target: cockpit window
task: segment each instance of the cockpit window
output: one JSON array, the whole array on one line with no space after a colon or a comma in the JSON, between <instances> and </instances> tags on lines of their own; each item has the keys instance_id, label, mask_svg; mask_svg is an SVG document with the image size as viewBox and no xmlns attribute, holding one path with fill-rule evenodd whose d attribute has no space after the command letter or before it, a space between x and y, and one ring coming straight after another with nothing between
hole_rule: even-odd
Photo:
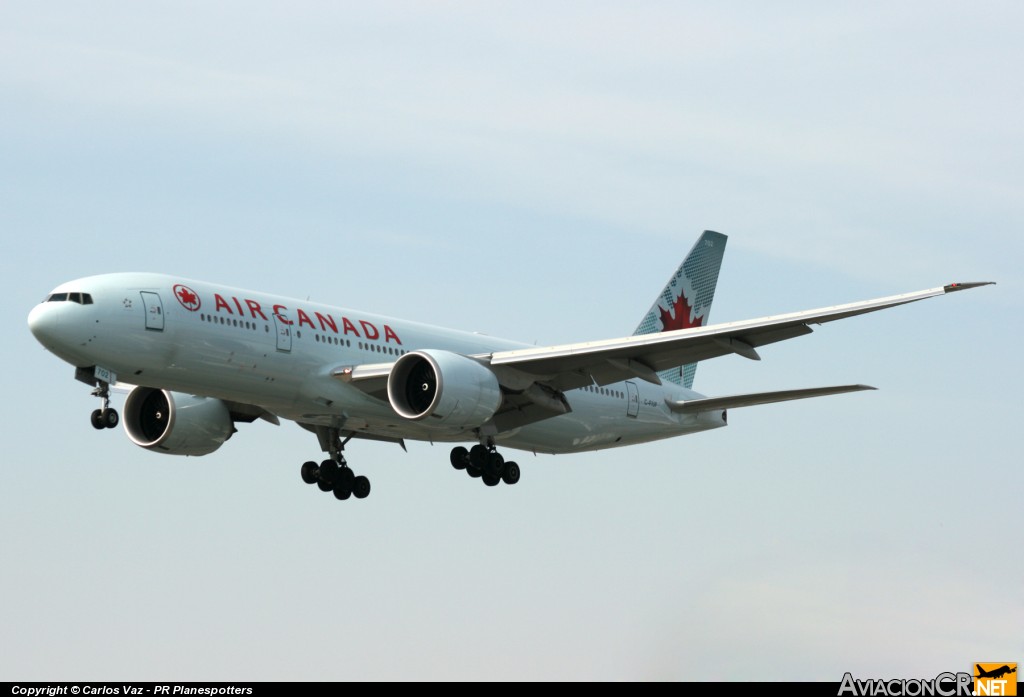
<instances>
[{"instance_id":1,"label":"cockpit window","mask_svg":"<svg viewBox=\"0 0 1024 697\"><path fill-rule=\"evenodd\" d=\"M73 292L69 293L54 293L49 295L43 302L64 302L69 301L84 305L93 304L93 299L91 294L86 293Z\"/></svg>"}]
</instances>

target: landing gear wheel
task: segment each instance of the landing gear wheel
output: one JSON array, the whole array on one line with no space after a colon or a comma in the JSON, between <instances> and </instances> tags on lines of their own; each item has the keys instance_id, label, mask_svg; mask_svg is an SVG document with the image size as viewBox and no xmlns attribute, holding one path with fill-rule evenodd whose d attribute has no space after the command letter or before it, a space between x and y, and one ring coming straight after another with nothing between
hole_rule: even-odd
<instances>
[{"instance_id":1,"label":"landing gear wheel","mask_svg":"<svg viewBox=\"0 0 1024 697\"><path fill-rule=\"evenodd\" d=\"M469 463L469 452L464 446L458 446L453 448L450 455L450 460L453 467L457 470L465 469Z\"/></svg>"},{"instance_id":2,"label":"landing gear wheel","mask_svg":"<svg viewBox=\"0 0 1024 697\"><path fill-rule=\"evenodd\" d=\"M105 428L115 428L119 422L119 416L116 410L107 408L101 411L101 419Z\"/></svg>"},{"instance_id":3,"label":"landing gear wheel","mask_svg":"<svg viewBox=\"0 0 1024 697\"><path fill-rule=\"evenodd\" d=\"M335 477L335 483L345 485L349 490L353 490L353 483L356 477L353 471L348 466L343 466L338 469L338 471Z\"/></svg>"},{"instance_id":4,"label":"landing gear wheel","mask_svg":"<svg viewBox=\"0 0 1024 697\"><path fill-rule=\"evenodd\" d=\"M478 444L472 447L469 451L469 465L478 469L483 469L487 460L488 450L485 446Z\"/></svg>"},{"instance_id":5,"label":"landing gear wheel","mask_svg":"<svg viewBox=\"0 0 1024 697\"><path fill-rule=\"evenodd\" d=\"M337 476L339 471L339 464L333 460L325 460L321 464L319 470L320 480L328 484L333 485Z\"/></svg>"},{"instance_id":6,"label":"landing gear wheel","mask_svg":"<svg viewBox=\"0 0 1024 697\"><path fill-rule=\"evenodd\" d=\"M94 428L100 430L107 428L105 424L102 417L102 410L97 409L92 412L91 417L91 423Z\"/></svg>"},{"instance_id":7,"label":"landing gear wheel","mask_svg":"<svg viewBox=\"0 0 1024 697\"><path fill-rule=\"evenodd\" d=\"M517 463L513 461L510 461L505 463L503 472L500 478L508 485L513 485L519 482L521 474L520 468Z\"/></svg>"},{"instance_id":8,"label":"landing gear wheel","mask_svg":"<svg viewBox=\"0 0 1024 697\"><path fill-rule=\"evenodd\" d=\"M321 461L319 465L311 461L302 465L302 479L309 483L315 483L322 492L332 492L337 500L347 500L354 495L359 498L364 498L369 494L370 488L369 480L365 477L357 477L347 464L344 454L344 447L354 435L350 435L342 439L342 433L338 427L317 426L315 430L321 445L322 450L328 454L328 459Z\"/></svg>"},{"instance_id":9,"label":"landing gear wheel","mask_svg":"<svg viewBox=\"0 0 1024 697\"><path fill-rule=\"evenodd\" d=\"M483 481L486 486L491 487L495 486L500 483L501 480L500 477L488 474L484 474L482 478Z\"/></svg>"},{"instance_id":10,"label":"landing gear wheel","mask_svg":"<svg viewBox=\"0 0 1024 697\"><path fill-rule=\"evenodd\" d=\"M313 484L317 482L319 478L319 467L315 462L307 461L301 466L301 476L303 481L307 484Z\"/></svg>"},{"instance_id":11,"label":"landing gear wheel","mask_svg":"<svg viewBox=\"0 0 1024 697\"><path fill-rule=\"evenodd\" d=\"M352 493L359 499L366 498L370 493L371 487L370 482L366 476L356 476L353 481L352 486Z\"/></svg>"},{"instance_id":12,"label":"landing gear wheel","mask_svg":"<svg viewBox=\"0 0 1024 697\"><path fill-rule=\"evenodd\" d=\"M481 470L473 465L469 465L465 470L470 477L475 478L480 478L483 474Z\"/></svg>"},{"instance_id":13,"label":"landing gear wheel","mask_svg":"<svg viewBox=\"0 0 1024 697\"><path fill-rule=\"evenodd\" d=\"M502 472L504 467L504 461L503 456L496 452L492 452L488 454L484 471L485 474L495 478L500 478Z\"/></svg>"}]
</instances>

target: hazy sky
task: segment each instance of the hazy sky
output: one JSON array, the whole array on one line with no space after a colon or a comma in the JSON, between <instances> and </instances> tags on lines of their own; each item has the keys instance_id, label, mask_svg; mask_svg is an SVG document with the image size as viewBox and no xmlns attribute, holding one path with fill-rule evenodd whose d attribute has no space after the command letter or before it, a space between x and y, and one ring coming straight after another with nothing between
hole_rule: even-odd
<instances>
[{"instance_id":1,"label":"hazy sky","mask_svg":"<svg viewBox=\"0 0 1024 697\"><path fill-rule=\"evenodd\" d=\"M926 677L981 661L1024 661L1020 503L1024 479L1021 466L1024 154L1024 7L1019 2L941 3L562 3L29 3L0 3L0 222L7 357L0 417L6 448L0 473L0 678L7 680L552 679L812 679ZM109 271L154 270L546 344L628 335L697 236L706 227L731 235L711 320L729 321L922 289L958 280L997 280L999 285L824 326L810 336L766 348L760 364L729 356L700 364L694 388L712 394L866 382L880 391L731 411L729 429L627 449L559 457L520 456L522 483L490 489L449 467L447 446L352 443L348 460L374 482L370 499L341 503L300 482L298 465L319 455L315 437L292 424L246 424L218 453L181 459L140 450L119 431L94 432L87 416L97 404L69 366L42 350L25 326L30 308L63 280Z\"/></svg>"}]
</instances>

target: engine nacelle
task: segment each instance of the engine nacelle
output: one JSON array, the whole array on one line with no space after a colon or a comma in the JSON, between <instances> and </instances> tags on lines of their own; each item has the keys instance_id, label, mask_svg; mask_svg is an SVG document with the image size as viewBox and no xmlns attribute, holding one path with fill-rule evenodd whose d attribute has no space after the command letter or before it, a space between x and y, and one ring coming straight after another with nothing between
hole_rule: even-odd
<instances>
[{"instance_id":1,"label":"engine nacelle","mask_svg":"<svg viewBox=\"0 0 1024 697\"><path fill-rule=\"evenodd\" d=\"M426 424L455 428L472 428L482 425L496 413L502 402L502 395L499 383L493 372L483 365L465 356L442 350L423 350L406 354L397 360L388 378L387 390L390 403L399 415L412 420L427 420Z\"/></svg>"},{"instance_id":2,"label":"engine nacelle","mask_svg":"<svg viewBox=\"0 0 1024 697\"><path fill-rule=\"evenodd\" d=\"M123 411L123 420L125 431L132 442L141 447L163 453L182 455L206 455L216 450L234 433L234 424L227 406L218 399L202 397L144 387L136 387L128 394Z\"/></svg>"}]
</instances>

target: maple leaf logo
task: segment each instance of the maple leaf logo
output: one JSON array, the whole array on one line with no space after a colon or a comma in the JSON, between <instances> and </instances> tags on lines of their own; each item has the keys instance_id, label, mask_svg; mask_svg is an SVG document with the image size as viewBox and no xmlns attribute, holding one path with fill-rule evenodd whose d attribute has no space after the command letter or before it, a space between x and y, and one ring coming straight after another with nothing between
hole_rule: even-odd
<instances>
[{"instance_id":1,"label":"maple leaf logo","mask_svg":"<svg viewBox=\"0 0 1024 697\"><path fill-rule=\"evenodd\" d=\"M662 332L673 330L684 329L702 326L703 316L696 316L691 321L692 306L689 304L684 292L681 292L672 305L669 310L664 309L659 306L660 317L663 327Z\"/></svg>"},{"instance_id":2,"label":"maple leaf logo","mask_svg":"<svg viewBox=\"0 0 1024 697\"><path fill-rule=\"evenodd\" d=\"M179 284L174 286L173 291L180 304L186 309L193 312L197 311L201 306L201 302L197 294L191 289L183 285Z\"/></svg>"}]
</instances>

